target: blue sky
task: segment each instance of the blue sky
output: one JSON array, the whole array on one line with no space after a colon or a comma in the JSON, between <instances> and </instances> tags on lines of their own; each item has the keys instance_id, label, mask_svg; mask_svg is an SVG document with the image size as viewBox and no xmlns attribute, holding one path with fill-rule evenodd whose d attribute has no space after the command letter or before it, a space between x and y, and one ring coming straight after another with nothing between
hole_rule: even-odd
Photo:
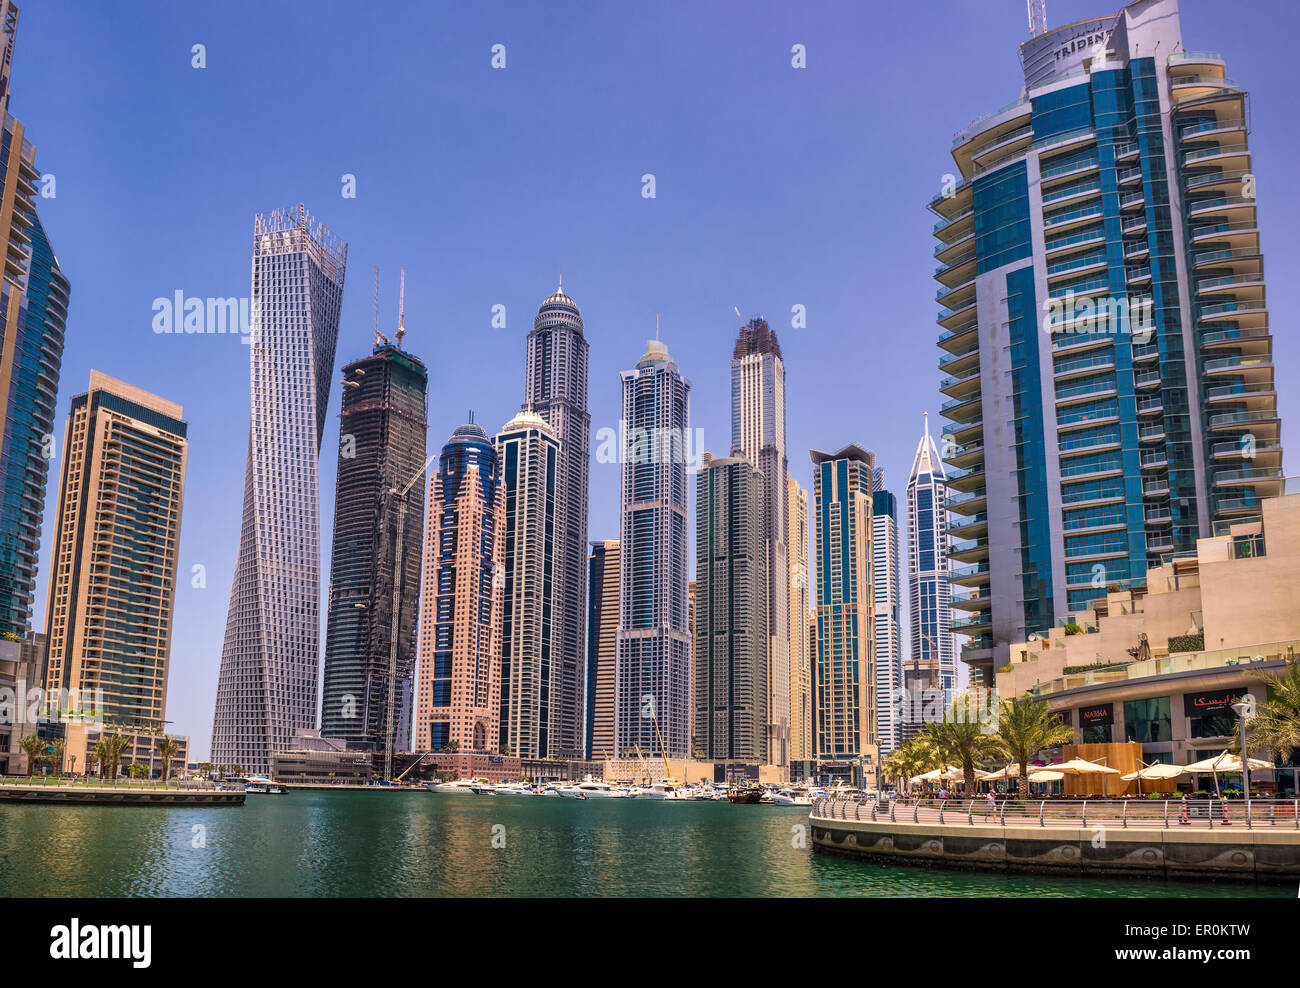
<instances>
[{"instance_id":1,"label":"blue sky","mask_svg":"<svg viewBox=\"0 0 1300 988\"><path fill-rule=\"evenodd\" d=\"M435 451L472 408L490 433L510 419L522 397L524 337L559 271L582 310L590 345L592 430L617 426L620 371L638 360L660 314L662 337L693 384L692 423L716 452L729 446L729 360L740 313L765 315L779 334L787 363L790 466L804 487L812 478L807 450L859 442L873 449L899 499L926 410L938 410L930 199L951 166L951 135L975 117L1016 98L1022 81L1016 50L1028 33L1023 1L876 3L346 3L96 4L56 0L21 5L10 111L25 123L41 171L55 175L58 195L40 208L53 245L73 286L57 421L60 443L70 397L85 390L92 367L183 404L191 436L168 702L172 731L191 735L193 756L206 754L240 518L248 410L247 348L234 336L156 336L150 328L155 297L248 295L253 214L302 202L350 246L337 366L369 351L374 265L382 267L381 327L395 328L398 266L407 266L407 346L430 365L429 448ZM1297 4L1183 0L1184 45L1223 52L1231 75L1249 88L1277 367L1295 366L1297 200L1287 162L1300 160L1294 111ZM590 537L616 537L618 477L615 465L592 463ZM322 456L322 590L327 581L339 398L335 384ZM1111 12L1120 4L1050 0L1049 26ZM35 624L43 626L54 496L48 497ZM1280 373L1282 417L1295 423L1298 399ZM506 69L490 68L492 45L506 45ZM791 68L792 45L806 45L807 69ZM807 328L790 328L793 305L806 306ZM357 198L342 198L342 175L356 175ZM191 67L193 44L206 46L206 69ZM641 197L644 173L656 176L656 199ZM506 305L506 329L490 326L495 304ZM190 586L193 566L206 568L206 588Z\"/></svg>"}]
</instances>

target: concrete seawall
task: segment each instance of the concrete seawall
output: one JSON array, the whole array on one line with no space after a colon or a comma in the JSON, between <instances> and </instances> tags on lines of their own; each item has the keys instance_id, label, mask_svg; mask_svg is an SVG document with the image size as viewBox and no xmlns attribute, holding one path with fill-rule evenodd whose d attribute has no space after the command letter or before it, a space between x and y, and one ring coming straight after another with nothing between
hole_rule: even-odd
<instances>
[{"instance_id":1,"label":"concrete seawall","mask_svg":"<svg viewBox=\"0 0 1300 988\"><path fill-rule=\"evenodd\" d=\"M111 787L36 785L6 784L0 785L0 804L25 803L34 804L191 807L200 806L243 806L246 798L245 792L231 790L123 788Z\"/></svg>"},{"instance_id":2,"label":"concrete seawall","mask_svg":"<svg viewBox=\"0 0 1300 988\"><path fill-rule=\"evenodd\" d=\"M1279 882L1300 879L1300 832L1287 828L1230 828L1214 830L1124 829L1112 823L1089 826L1013 826L896 822L829 818L810 815L814 849L880 861L980 870L1062 874L1144 876L1165 878L1224 879Z\"/></svg>"}]
</instances>

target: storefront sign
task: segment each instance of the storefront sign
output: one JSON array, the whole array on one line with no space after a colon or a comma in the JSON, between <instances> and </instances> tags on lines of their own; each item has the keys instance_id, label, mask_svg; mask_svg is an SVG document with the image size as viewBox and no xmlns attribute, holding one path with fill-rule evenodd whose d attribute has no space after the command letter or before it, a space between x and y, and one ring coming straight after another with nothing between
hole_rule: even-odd
<instances>
[{"instance_id":1,"label":"storefront sign","mask_svg":"<svg viewBox=\"0 0 1300 988\"><path fill-rule=\"evenodd\" d=\"M1113 724L1113 704L1107 704L1079 709L1080 727L1085 728L1092 726L1104 726Z\"/></svg>"}]
</instances>

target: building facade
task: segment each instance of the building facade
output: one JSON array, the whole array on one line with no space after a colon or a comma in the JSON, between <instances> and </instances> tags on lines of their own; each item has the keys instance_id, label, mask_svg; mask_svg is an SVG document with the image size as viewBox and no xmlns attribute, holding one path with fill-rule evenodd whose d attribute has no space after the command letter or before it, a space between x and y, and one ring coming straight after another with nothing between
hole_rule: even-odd
<instances>
[{"instance_id":1,"label":"building facade","mask_svg":"<svg viewBox=\"0 0 1300 988\"><path fill-rule=\"evenodd\" d=\"M764 483L765 570L767 575L768 668L768 695L765 705L769 717L767 746L773 764L785 765L789 762L791 728L789 662L790 645L789 622L790 569L786 539L789 526L786 479L789 473L786 441L785 369L778 339L765 320L757 316L741 327L734 349L731 367L731 448L749 459L762 474Z\"/></svg>"},{"instance_id":2,"label":"building facade","mask_svg":"<svg viewBox=\"0 0 1300 988\"><path fill-rule=\"evenodd\" d=\"M410 739L425 500L424 472L427 425L427 370L421 360L394 345L377 341L371 355L343 366L340 448L335 497L320 733L361 751L406 750Z\"/></svg>"},{"instance_id":3,"label":"building facade","mask_svg":"<svg viewBox=\"0 0 1300 988\"><path fill-rule=\"evenodd\" d=\"M54 421L70 286L56 259L36 208L39 186L43 193L45 181L35 164L35 153L21 121L9 114L9 87L19 8L9 0L0 0L0 205L0 237L4 241L6 261L0 281L0 632L22 636L28 631L36 590L38 557L49 464L55 455Z\"/></svg>"},{"instance_id":4,"label":"building facade","mask_svg":"<svg viewBox=\"0 0 1300 988\"><path fill-rule=\"evenodd\" d=\"M1259 520L1230 524L1222 535L1198 539L1196 550L1176 556L1149 570L1145 588L1114 588L1070 616L1073 627L1059 627L1012 646L1009 664L997 673L997 689L1003 697L1033 691L1070 724L1083 744L1139 743L1143 761L1187 766L1221 754L1236 739L1240 725L1231 704L1248 693L1260 707L1271 697L1265 674L1281 675L1300 651L1300 615L1295 608L1295 588L1300 582L1300 492L1262 500ZM1284 761L1272 753L1251 750L1252 755L1275 763L1276 769L1252 772L1252 786L1290 798L1297 796L1300 750ZM1184 787L1214 791L1214 779L1209 775L1178 780ZM1240 788L1240 777L1219 782Z\"/></svg>"},{"instance_id":5,"label":"building facade","mask_svg":"<svg viewBox=\"0 0 1300 988\"><path fill-rule=\"evenodd\" d=\"M707 760L765 765L770 761L768 658L767 584L766 564L770 541L765 535L764 477L749 459L735 451L731 457L715 458L706 452L703 467L696 475L696 560L694 642L694 753Z\"/></svg>"},{"instance_id":6,"label":"building facade","mask_svg":"<svg viewBox=\"0 0 1300 988\"><path fill-rule=\"evenodd\" d=\"M560 597L564 544L559 508L563 498L561 445L547 422L535 413L524 411L506 424L495 440L502 485L502 521L503 605L499 750L523 758L561 757L564 742L563 603Z\"/></svg>"},{"instance_id":7,"label":"building facade","mask_svg":"<svg viewBox=\"0 0 1300 988\"><path fill-rule=\"evenodd\" d=\"M959 131L951 149L960 177L935 198L942 359L946 456L954 522L955 584L970 594L953 602L967 614L958 629L970 637L962 656L985 685L1006 660L1010 643L1043 631L1112 587L1140 587L1165 554L1186 551L1227 523L1258 517L1261 500L1281 490L1281 447L1248 124L1248 94L1227 75L1221 55L1184 50L1176 0L1136 0L1118 13L1041 34L1020 47L1026 87L1022 98Z\"/></svg>"},{"instance_id":8,"label":"building facade","mask_svg":"<svg viewBox=\"0 0 1300 988\"><path fill-rule=\"evenodd\" d=\"M925 710L926 691L940 690L946 698L956 689L958 677L950 607L948 514L946 508L949 498L944 467L928 429L928 412L923 433L915 455L906 491L908 522L908 585L911 634L909 656L904 664L901 686L909 700L902 706L901 739L914 737L923 725L915 720L915 711ZM982 598L977 595L961 599L962 606L975 606Z\"/></svg>"},{"instance_id":9,"label":"building facade","mask_svg":"<svg viewBox=\"0 0 1300 988\"><path fill-rule=\"evenodd\" d=\"M814 757L819 767L834 773L846 773L873 788L878 770L877 696L873 622L872 509L874 455L855 443L836 452L810 451L814 469L817 653L814 665L813 712L815 727Z\"/></svg>"},{"instance_id":10,"label":"building facade","mask_svg":"<svg viewBox=\"0 0 1300 988\"><path fill-rule=\"evenodd\" d=\"M458 428L442 449L438 471L430 478L430 511L426 534L419 641L419 683L416 703L415 750L497 753L500 746L502 626L505 574L502 557L504 534L500 462L495 448L482 428L470 422Z\"/></svg>"},{"instance_id":11,"label":"building facade","mask_svg":"<svg viewBox=\"0 0 1300 988\"><path fill-rule=\"evenodd\" d=\"M877 468L873 480L877 486L872 495L872 593L876 672L877 721L880 752L882 756L893 750L901 740L902 641L900 619L899 546L896 499L893 494L881 488L884 473Z\"/></svg>"},{"instance_id":12,"label":"building facade","mask_svg":"<svg viewBox=\"0 0 1300 988\"><path fill-rule=\"evenodd\" d=\"M661 744L670 756L684 757L690 754L691 660L687 586L688 492L686 444L689 440L689 385L663 343L653 339L635 368L622 372L622 423L620 518L620 614L616 642L615 753L660 750Z\"/></svg>"},{"instance_id":13,"label":"building facade","mask_svg":"<svg viewBox=\"0 0 1300 988\"><path fill-rule=\"evenodd\" d=\"M809 513L808 494L792 476L787 476L788 533L786 538L790 570L788 603L790 708L790 762L805 762L813 758L812 677L812 664L815 653L815 632L811 638L808 632L812 613L812 591L809 566Z\"/></svg>"},{"instance_id":14,"label":"building facade","mask_svg":"<svg viewBox=\"0 0 1300 988\"><path fill-rule=\"evenodd\" d=\"M563 292L562 285L542 303L527 340L526 361L525 406L547 422L561 446L557 483L562 494L557 505L562 565L556 577L561 645L559 655L558 734L551 745L559 755L581 758L585 733L583 722L586 692L584 669L590 446L590 415L588 411L588 345L583 332L583 324L577 304Z\"/></svg>"},{"instance_id":15,"label":"building facade","mask_svg":"<svg viewBox=\"0 0 1300 988\"><path fill-rule=\"evenodd\" d=\"M348 247L339 242L302 207L254 218L250 356L250 423L241 533L217 688L211 760L264 774L271 770L271 753L285 748L296 730L316 727L320 659L319 570L319 453L327 413Z\"/></svg>"},{"instance_id":16,"label":"building facade","mask_svg":"<svg viewBox=\"0 0 1300 988\"><path fill-rule=\"evenodd\" d=\"M50 695L73 690L80 696L102 690L102 718L105 723L128 728L160 729L164 724L179 540L188 444L181 406L92 370L89 391L72 399L65 435L46 617L46 690Z\"/></svg>"},{"instance_id":17,"label":"building facade","mask_svg":"<svg viewBox=\"0 0 1300 988\"><path fill-rule=\"evenodd\" d=\"M587 671L586 758L601 759L613 756L614 748L616 638L619 618L620 552L618 540L592 541L588 567Z\"/></svg>"}]
</instances>

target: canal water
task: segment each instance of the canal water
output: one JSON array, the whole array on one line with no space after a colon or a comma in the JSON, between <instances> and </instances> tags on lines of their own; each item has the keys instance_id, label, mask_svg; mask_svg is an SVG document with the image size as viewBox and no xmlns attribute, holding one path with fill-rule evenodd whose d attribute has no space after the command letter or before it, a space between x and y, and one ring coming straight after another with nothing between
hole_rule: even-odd
<instances>
[{"instance_id":1,"label":"canal water","mask_svg":"<svg viewBox=\"0 0 1300 988\"><path fill-rule=\"evenodd\" d=\"M1011 876L876 865L812 852L806 809L704 802L670 803L621 799L576 800L439 794L412 792L293 792L280 796L250 795L245 807L176 809L0 805L0 896L148 897L169 896L677 896L1075 897L1080 896L1194 897L1293 896L1291 887L1149 881L1100 881L1020 875Z\"/></svg>"}]
</instances>

